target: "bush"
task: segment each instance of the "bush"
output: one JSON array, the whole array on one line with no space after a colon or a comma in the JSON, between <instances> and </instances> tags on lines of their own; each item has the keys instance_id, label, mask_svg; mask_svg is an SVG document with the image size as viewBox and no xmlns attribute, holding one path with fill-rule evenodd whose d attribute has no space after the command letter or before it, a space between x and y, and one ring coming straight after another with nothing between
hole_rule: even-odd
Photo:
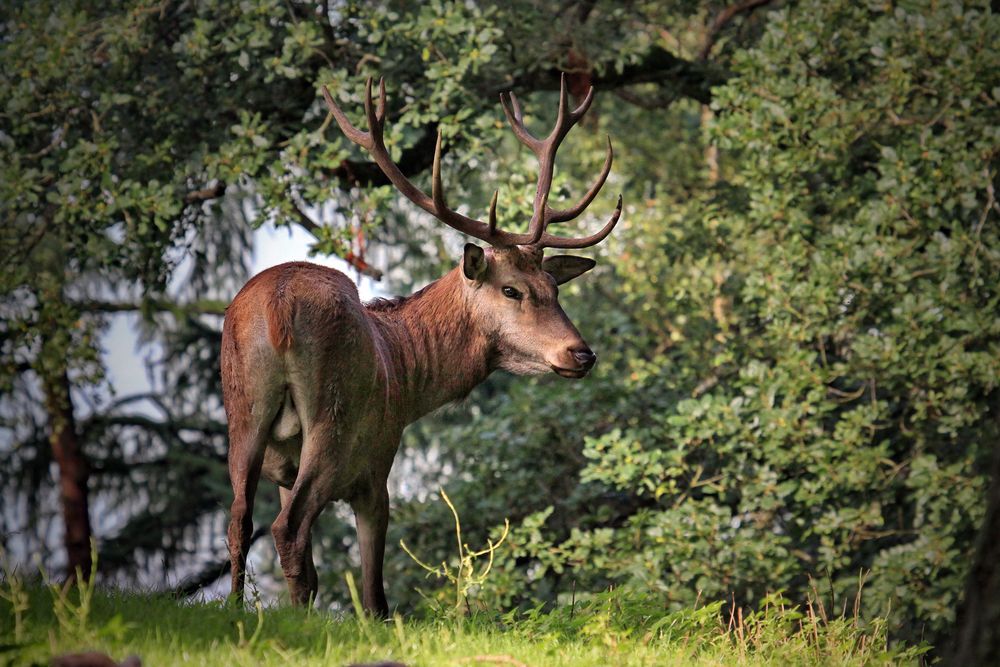
<instances>
[{"instance_id":1,"label":"bush","mask_svg":"<svg viewBox=\"0 0 1000 667\"><path fill-rule=\"evenodd\" d=\"M603 357L597 375L582 386L556 390L548 381L510 387L508 395L477 402L486 414L441 436L470 482L453 494L461 508L478 507L483 530L504 516L519 519L483 604L534 604L616 584L635 591L655 591L675 609L734 595L738 605L756 606L773 589L803 601L816 579L835 609L849 603L860 571L870 576L863 612L887 613L896 636L939 638L952 622L983 507L985 461L999 434L987 406L1000 378L1000 250L994 194L1000 102L1000 23L984 3L895 3L805 2L772 12L758 44L734 54L734 76L716 92L704 139L722 150L722 180L677 188L662 155L647 177L660 179L645 202L628 210L629 235L604 262L612 264L569 302L570 313L587 309L580 326ZM681 155L673 164L692 164L699 156L690 148L664 147ZM689 126L698 109L675 106L674 119ZM655 136L656 126L641 122L637 131ZM627 126L611 130L631 141Z\"/></svg>"}]
</instances>

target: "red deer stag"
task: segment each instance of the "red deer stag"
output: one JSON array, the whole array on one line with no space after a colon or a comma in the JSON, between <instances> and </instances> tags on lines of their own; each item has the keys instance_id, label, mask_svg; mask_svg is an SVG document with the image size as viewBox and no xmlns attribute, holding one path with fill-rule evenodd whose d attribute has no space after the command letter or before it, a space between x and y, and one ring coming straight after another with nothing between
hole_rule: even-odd
<instances>
[{"instance_id":1,"label":"red deer stag","mask_svg":"<svg viewBox=\"0 0 1000 667\"><path fill-rule=\"evenodd\" d=\"M439 133L433 161L431 197L414 185L391 160L383 135L386 113L385 83L380 81L378 106L373 103L370 78L365 101L368 132L355 128L323 87L326 103L346 137L367 150L394 186L416 205L457 230L489 244L490 249L467 243L459 266L408 298L362 304L353 281L337 270L302 262L286 263L261 272L243 287L225 313L221 364L225 407L230 426L229 470L234 493L228 536L233 594L242 600L254 494L261 474L279 486L281 509L271 529L293 604L308 604L318 589L312 557L311 527L324 506L336 499L348 500L355 514L362 569L364 609L383 616L388 613L382 571L389 506L386 481L405 426L446 403L463 398L497 368L528 376L552 371L566 378L583 378L597 359L557 302L558 286L595 266L591 259L565 255L542 258L544 248L587 248L607 238L621 216L622 200L602 230L583 239L551 235L547 226L577 218L592 201L607 179L613 159L610 138L601 176L574 207L553 210L548 203L557 148L592 103L593 88L576 109L569 109L564 78L555 126L545 139L535 138L525 127L515 94L501 95L502 107L517 138L536 154L540 166L533 212L526 233L512 233L496 228L496 193L490 205L488 223L472 219L447 207L441 179L441 138Z\"/></svg>"}]
</instances>

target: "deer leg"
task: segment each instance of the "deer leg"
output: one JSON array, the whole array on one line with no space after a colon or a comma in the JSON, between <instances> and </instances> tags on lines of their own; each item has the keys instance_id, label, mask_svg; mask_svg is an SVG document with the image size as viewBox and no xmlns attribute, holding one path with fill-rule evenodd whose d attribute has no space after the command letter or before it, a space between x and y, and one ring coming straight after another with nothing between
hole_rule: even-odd
<instances>
[{"instance_id":1,"label":"deer leg","mask_svg":"<svg viewBox=\"0 0 1000 667\"><path fill-rule=\"evenodd\" d=\"M243 599L246 564L252 527L252 513L255 494L260 475L265 447L265 433L260 431L243 434L231 428L228 461L230 477L234 493L227 539L231 562L231 598L242 603Z\"/></svg>"},{"instance_id":2,"label":"deer leg","mask_svg":"<svg viewBox=\"0 0 1000 667\"><path fill-rule=\"evenodd\" d=\"M333 493L330 485L317 482L315 476L303 475L304 470L300 469L300 473L289 495L289 499L272 526L272 532L282 568L289 588L291 603L296 606L306 606L316 594L316 582L311 573L311 553L310 549L312 524L321 511L332 499Z\"/></svg>"},{"instance_id":3,"label":"deer leg","mask_svg":"<svg viewBox=\"0 0 1000 667\"><path fill-rule=\"evenodd\" d=\"M318 586L318 576L314 565L311 532L307 540L303 556L305 569L305 577L307 586L312 595L314 601ZM291 497L291 490L279 486L279 497L282 510L289 504Z\"/></svg>"},{"instance_id":4,"label":"deer leg","mask_svg":"<svg viewBox=\"0 0 1000 667\"><path fill-rule=\"evenodd\" d=\"M288 584L292 605L307 605L311 597L316 595L315 581L311 574L311 528L318 515L333 498L335 490L334 480L335 462L332 458L333 444L332 426L327 426L320 421L310 425L303 424L304 436L298 474L291 490L286 494L281 511L272 526L272 533L283 571ZM326 423L332 423L336 419L330 419Z\"/></svg>"},{"instance_id":5,"label":"deer leg","mask_svg":"<svg viewBox=\"0 0 1000 667\"><path fill-rule=\"evenodd\" d=\"M355 515L362 570L362 599L365 610L382 618L388 617L388 607L384 590L383 573L383 564L389 513L388 493L383 480L362 496L351 499L351 506Z\"/></svg>"}]
</instances>

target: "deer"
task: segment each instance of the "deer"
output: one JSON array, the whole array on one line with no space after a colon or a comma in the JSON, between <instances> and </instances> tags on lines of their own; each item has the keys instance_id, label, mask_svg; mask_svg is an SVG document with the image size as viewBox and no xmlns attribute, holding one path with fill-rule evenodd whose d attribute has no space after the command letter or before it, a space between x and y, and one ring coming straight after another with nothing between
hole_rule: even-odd
<instances>
[{"instance_id":1,"label":"deer","mask_svg":"<svg viewBox=\"0 0 1000 667\"><path fill-rule=\"evenodd\" d=\"M544 249L581 249L597 245L613 231L622 213L622 197L602 230L585 237L558 236L548 226L576 219L598 195L612 169L613 153L610 136L601 173L577 204L561 210L548 205L558 147L592 104L593 86L576 108L570 108L563 74L555 124L545 139L534 136L525 126L521 106L513 91L499 95L504 113L517 139L536 155L539 169L531 217L523 234L497 228L497 190L492 197L486 222L470 218L448 207L441 178L442 139L439 129L432 164L432 191L430 197L407 178L392 160L384 140L386 93L384 78L379 81L378 104L373 103L372 78L367 80L364 107L368 131L356 129L323 85L324 100L344 136L367 151L402 196L441 222L486 244L466 243L457 267L408 297L361 302L355 283L340 271L306 262L290 262L266 269L249 280L226 309L222 336L221 377L229 434L228 468L234 495L227 536L231 565L231 596L242 604L254 498L261 475L279 487L280 510L270 529L293 605L312 605L318 590L310 530L321 511L335 500L347 501L354 513L362 574L362 604L365 611L384 618L389 614L382 573L389 513L387 481L405 426L442 406L462 399L497 369L520 375L554 374L577 380L589 374L598 359L559 304L557 287L595 267L595 260L571 255L544 256Z\"/></svg>"}]
</instances>

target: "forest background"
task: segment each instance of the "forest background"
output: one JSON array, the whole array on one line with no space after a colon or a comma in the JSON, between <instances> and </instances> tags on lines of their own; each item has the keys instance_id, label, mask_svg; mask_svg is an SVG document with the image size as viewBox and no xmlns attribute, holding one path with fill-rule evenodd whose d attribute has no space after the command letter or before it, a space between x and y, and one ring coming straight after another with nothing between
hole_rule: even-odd
<instances>
[{"instance_id":1,"label":"forest background","mask_svg":"<svg viewBox=\"0 0 1000 667\"><path fill-rule=\"evenodd\" d=\"M310 233L312 254L339 257L370 293L408 293L456 264L463 239L400 199L377 168L332 125L318 90L324 83L358 121L366 76L385 77L389 93L387 142L404 172L427 184L436 131L446 138L444 169L452 199L480 216L498 187L500 225L515 229L529 218L535 165L504 124L497 93L512 89L523 99L531 127L549 126L563 70L575 97L595 86L595 107L562 148L553 193L571 200L600 169L607 134L615 144L610 182L580 225L591 229L625 193L624 219L611 239L593 252L599 267L564 290L563 304L602 360L586 382L495 376L463 402L409 428L397 462L386 574L390 600L406 611L448 595L396 546L401 538L427 562L445 561L454 550L451 514L436 493L443 486L460 511L469 543L482 543L509 519L512 533L471 604L488 609L528 608L614 588L657 595L668 609L716 599L751 608L777 590L797 602L818 591L838 609L865 579L862 614L887 616L893 638L942 643L953 626L987 512L990 462L1000 437L1000 211L995 196L1000 128L1000 21L987 2L904 1L502 2L87 2L13 3L0 11L0 254L1 530L6 551L24 560L39 552L47 569L90 568L90 539L96 539L100 575L110 581L195 591L224 575L228 486L217 358L224 307L248 277L256 228L295 227ZM314 535L323 604L345 605L344 570L357 564L347 512L330 510ZM265 484L255 512L257 573L264 585L276 571L266 528L276 513L277 492ZM109 360L132 355L148 369L150 390L124 396L108 378ZM121 316L137 323L138 351L108 346L108 331Z\"/></svg>"}]
</instances>

